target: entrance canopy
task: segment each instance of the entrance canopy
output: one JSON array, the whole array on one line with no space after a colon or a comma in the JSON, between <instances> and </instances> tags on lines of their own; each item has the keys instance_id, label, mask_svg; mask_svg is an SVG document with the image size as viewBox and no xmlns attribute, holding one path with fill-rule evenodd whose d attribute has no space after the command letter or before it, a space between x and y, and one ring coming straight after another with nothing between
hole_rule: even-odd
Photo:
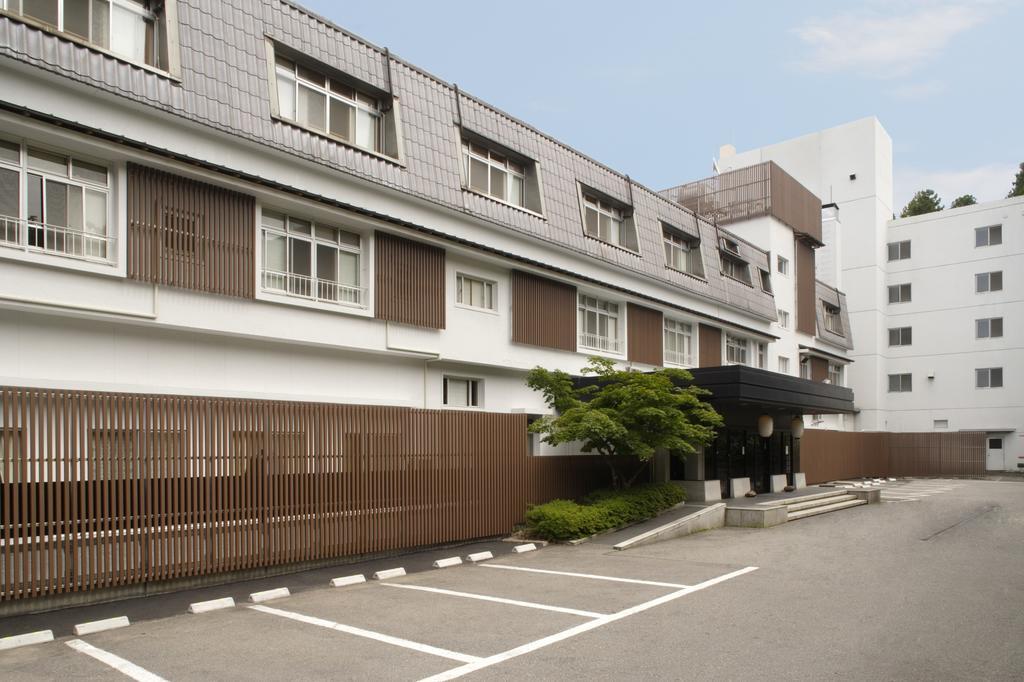
<instances>
[{"instance_id":1,"label":"entrance canopy","mask_svg":"<svg viewBox=\"0 0 1024 682\"><path fill-rule=\"evenodd\" d=\"M740 365L723 366L691 369L695 384L711 391L712 395L705 399L714 406L734 405L792 414L830 414L855 412L853 391L849 388Z\"/></svg>"}]
</instances>

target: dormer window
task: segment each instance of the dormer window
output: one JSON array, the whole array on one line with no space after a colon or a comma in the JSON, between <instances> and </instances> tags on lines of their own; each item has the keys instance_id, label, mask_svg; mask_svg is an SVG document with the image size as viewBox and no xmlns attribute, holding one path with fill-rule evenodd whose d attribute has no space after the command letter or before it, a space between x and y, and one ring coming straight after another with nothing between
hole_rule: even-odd
<instances>
[{"instance_id":1,"label":"dormer window","mask_svg":"<svg viewBox=\"0 0 1024 682\"><path fill-rule=\"evenodd\" d=\"M841 316L841 312L840 308L828 303L822 302L824 314L823 317L826 331L842 336L844 334Z\"/></svg>"},{"instance_id":2,"label":"dormer window","mask_svg":"<svg viewBox=\"0 0 1024 682\"><path fill-rule=\"evenodd\" d=\"M700 241L663 222L662 224L666 266L672 269L703 278L704 272L700 249Z\"/></svg>"},{"instance_id":3,"label":"dormer window","mask_svg":"<svg viewBox=\"0 0 1024 682\"><path fill-rule=\"evenodd\" d=\"M723 275L741 282L752 287L752 282L749 263L739 258L735 257L724 251L720 251L721 270Z\"/></svg>"},{"instance_id":4,"label":"dormer window","mask_svg":"<svg viewBox=\"0 0 1024 682\"><path fill-rule=\"evenodd\" d=\"M761 287L764 292L769 294L773 294L770 274L768 270L762 269L759 268L760 282Z\"/></svg>"},{"instance_id":5,"label":"dormer window","mask_svg":"<svg viewBox=\"0 0 1024 682\"><path fill-rule=\"evenodd\" d=\"M464 140L462 144L465 177L470 189L501 201L521 207L526 207L526 165L479 144Z\"/></svg>"},{"instance_id":6,"label":"dormer window","mask_svg":"<svg viewBox=\"0 0 1024 682\"><path fill-rule=\"evenodd\" d=\"M626 206L617 204L595 194L584 190L582 195L584 226L586 235L604 242L635 252L639 251L635 227L630 210Z\"/></svg>"},{"instance_id":7,"label":"dormer window","mask_svg":"<svg viewBox=\"0 0 1024 682\"><path fill-rule=\"evenodd\" d=\"M735 255L739 255L739 246L737 242L724 237L722 240L723 249Z\"/></svg>"}]
</instances>

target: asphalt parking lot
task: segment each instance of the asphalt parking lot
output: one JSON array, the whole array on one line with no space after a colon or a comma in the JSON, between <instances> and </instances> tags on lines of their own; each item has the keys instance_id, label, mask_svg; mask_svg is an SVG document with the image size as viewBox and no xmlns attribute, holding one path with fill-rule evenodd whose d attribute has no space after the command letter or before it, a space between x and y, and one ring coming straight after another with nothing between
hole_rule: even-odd
<instances>
[{"instance_id":1,"label":"asphalt parking lot","mask_svg":"<svg viewBox=\"0 0 1024 682\"><path fill-rule=\"evenodd\" d=\"M296 591L289 597L201 614L186 613L134 622L130 627L0 652L0 679L281 679L390 679L519 678L734 679L751 676L796 679L1022 679L1024 664L1024 485L1014 482L958 481L928 486L935 494L914 496L914 504L893 501L805 519L766 530L726 528L618 553L605 545L552 546L524 554L505 553L484 564L421 570L402 577L336 588L326 586ZM287 586L292 575L274 579Z\"/></svg>"}]
</instances>

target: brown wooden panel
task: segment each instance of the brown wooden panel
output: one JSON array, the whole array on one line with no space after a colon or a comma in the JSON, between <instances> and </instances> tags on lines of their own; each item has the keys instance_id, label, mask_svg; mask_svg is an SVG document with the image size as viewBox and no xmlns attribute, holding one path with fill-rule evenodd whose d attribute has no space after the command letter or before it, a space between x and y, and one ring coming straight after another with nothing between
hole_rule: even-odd
<instances>
[{"instance_id":1,"label":"brown wooden panel","mask_svg":"<svg viewBox=\"0 0 1024 682\"><path fill-rule=\"evenodd\" d=\"M810 364L810 380L818 382L822 382L826 380L828 376L828 362L826 359L812 356L808 360Z\"/></svg>"},{"instance_id":2,"label":"brown wooden panel","mask_svg":"<svg viewBox=\"0 0 1024 682\"><path fill-rule=\"evenodd\" d=\"M796 285L796 330L814 336L816 332L816 307L815 264L815 254L813 248L805 242L798 240L794 240L795 253Z\"/></svg>"},{"instance_id":3,"label":"brown wooden panel","mask_svg":"<svg viewBox=\"0 0 1024 682\"><path fill-rule=\"evenodd\" d=\"M771 215L793 229L799 234L804 235L819 243L822 239L822 202L818 197L773 162L769 162L770 175Z\"/></svg>"},{"instance_id":4,"label":"brown wooden panel","mask_svg":"<svg viewBox=\"0 0 1024 682\"><path fill-rule=\"evenodd\" d=\"M399 237L383 232L375 232L375 316L380 319L412 325L438 329L445 329L445 251L435 246Z\"/></svg>"},{"instance_id":5,"label":"brown wooden panel","mask_svg":"<svg viewBox=\"0 0 1024 682\"><path fill-rule=\"evenodd\" d=\"M699 345L699 367L716 367L722 365L722 333L719 328L710 326L704 324L700 324L698 341Z\"/></svg>"},{"instance_id":6,"label":"brown wooden panel","mask_svg":"<svg viewBox=\"0 0 1024 682\"><path fill-rule=\"evenodd\" d=\"M577 294L574 286L519 271L513 271L511 278L512 342L576 352L577 347L576 326Z\"/></svg>"},{"instance_id":7,"label":"brown wooden panel","mask_svg":"<svg viewBox=\"0 0 1024 682\"><path fill-rule=\"evenodd\" d=\"M129 163L127 186L128 227L127 274L129 278L164 285L253 299L255 290L255 201L253 197L204 183Z\"/></svg>"},{"instance_id":8,"label":"brown wooden panel","mask_svg":"<svg viewBox=\"0 0 1024 682\"><path fill-rule=\"evenodd\" d=\"M627 346L628 360L658 366L663 365L663 343L664 337L663 316L660 311L629 303L627 307Z\"/></svg>"}]
</instances>

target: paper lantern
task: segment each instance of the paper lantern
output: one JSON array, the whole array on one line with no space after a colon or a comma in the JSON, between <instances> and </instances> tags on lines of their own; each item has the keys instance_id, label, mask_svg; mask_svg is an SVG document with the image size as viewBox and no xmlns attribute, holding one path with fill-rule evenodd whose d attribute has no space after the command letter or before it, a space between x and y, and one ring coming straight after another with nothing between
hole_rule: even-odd
<instances>
[{"instance_id":1,"label":"paper lantern","mask_svg":"<svg viewBox=\"0 0 1024 682\"><path fill-rule=\"evenodd\" d=\"M765 414L758 417L758 432L761 437L766 438L770 437L772 435L774 428L773 416Z\"/></svg>"}]
</instances>

